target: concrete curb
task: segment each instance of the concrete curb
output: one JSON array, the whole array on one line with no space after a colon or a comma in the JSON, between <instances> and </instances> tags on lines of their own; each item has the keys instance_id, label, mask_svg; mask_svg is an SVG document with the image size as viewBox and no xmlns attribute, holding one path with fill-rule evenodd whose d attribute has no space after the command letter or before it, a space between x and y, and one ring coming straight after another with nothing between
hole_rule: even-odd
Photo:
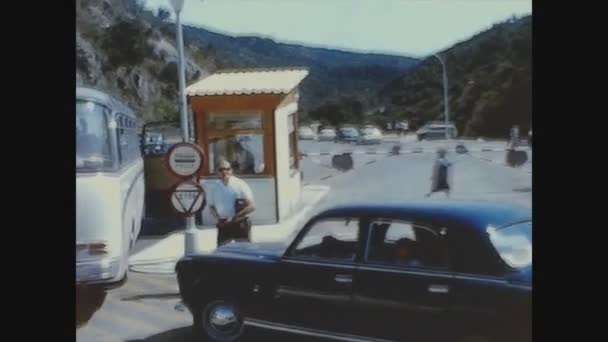
<instances>
[{"instance_id":1,"label":"concrete curb","mask_svg":"<svg viewBox=\"0 0 608 342\"><path fill-rule=\"evenodd\" d=\"M171 233L156 243L140 251L129 258L130 269L135 272L150 273L172 273L172 268L179 259L184 256L184 231ZM251 232L251 242L273 242L282 241L300 227L316 205L329 193L330 187L323 185L309 185L304 187L302 191L303 195L298 211L286 219L276 224L270 225L261 225L253 226ZM216 249L217 228L205 226L198 230L199 248L204 253L209 253Z\"/></svg>"}]
</instances>

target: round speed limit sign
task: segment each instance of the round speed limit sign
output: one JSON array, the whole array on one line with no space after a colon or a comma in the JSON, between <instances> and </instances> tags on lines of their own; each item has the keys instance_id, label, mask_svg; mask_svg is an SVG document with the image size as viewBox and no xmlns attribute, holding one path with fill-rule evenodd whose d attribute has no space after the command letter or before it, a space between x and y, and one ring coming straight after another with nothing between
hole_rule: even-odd
<instances>
[{"instance_id":1,"label":"round speed limit sign","mask_svg":"<svg viewBox=\"0 0 608 342\"><path fill-rule=\"evenodd\" d=\"M174 210L179 214L185 216L190 216L203 209L206 203L206 196L202 187L197 183L193 181L185 181L176 185L171 191L170 200Z\"/></svg>"},{"instance_id":2,"label":"round speed limit sign","mask_svg":"<svg viewBox=\"0 0 608 342\"><path fill-rule=\"evenodd\" d=\"M166 156L165 162L171 172L176 176L182 178L188 178L198 173L204 166L205 157L201 148L197 145L189 143L178 143L171 147Z\"/></svg>"}]
</instances>

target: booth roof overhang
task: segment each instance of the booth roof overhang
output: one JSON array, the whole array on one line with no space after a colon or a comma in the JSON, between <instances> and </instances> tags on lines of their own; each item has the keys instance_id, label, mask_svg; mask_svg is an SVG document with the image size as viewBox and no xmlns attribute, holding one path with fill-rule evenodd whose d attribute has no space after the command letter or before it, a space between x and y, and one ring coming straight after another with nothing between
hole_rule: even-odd
<instances>
[{"instance_id":1,"label":"booth roof overhang","mask_svg":"<svg viewBox=\"0 0 608 342\"><path fill-rule=\"evenodd\" d=\"M267 94L288 94L297 87L300 82L309 74L307 68L274 68L272 69L247 69L221 70L187 87L186 92L188 96L236 95Z\"/></svg>"}]
</instances>

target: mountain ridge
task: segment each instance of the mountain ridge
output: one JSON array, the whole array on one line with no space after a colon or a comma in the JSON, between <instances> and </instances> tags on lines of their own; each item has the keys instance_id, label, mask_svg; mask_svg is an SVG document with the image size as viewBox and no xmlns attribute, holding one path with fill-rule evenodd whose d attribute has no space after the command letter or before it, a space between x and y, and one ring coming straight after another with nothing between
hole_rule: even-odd
<instances>
[{"instance_id":1,"label":"mountain ridge","mask_svg":"<svg viewBox=\"0 0 608 342\"><path fill-rule=\"evenodd\" d=\"M174 24L167 21L167 13L154 13L144 7L142 1L130 0L81 0L77 17L77 84L93 86L120 96L149 122L177 117L177 73L176 69L177 55ZM238 37L228 36L199 27L183 25L187 85L220 69L235 68L257 68L295 66L309 68L310 74L301 84L301 111L304 118L308 112L328 101L341 97L355 97L368 107L374 100L370 95L377 91L396 74L414 65L418 60L407 57L368 53L363 54L319 47L310 47L280 42L268 38L252 36Z\"/></svg>"}]
</instances>

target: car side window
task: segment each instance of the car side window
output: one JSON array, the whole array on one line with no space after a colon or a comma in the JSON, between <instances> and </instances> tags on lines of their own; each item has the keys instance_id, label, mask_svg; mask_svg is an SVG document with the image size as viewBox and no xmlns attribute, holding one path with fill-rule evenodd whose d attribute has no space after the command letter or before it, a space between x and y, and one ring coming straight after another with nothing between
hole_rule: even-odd
<instances>
[{"instance_id":1,"label":"car side window","mask_svg":"<svg viewBox=\"0 0 608 342\"><path fill-rule=\"evenodd\" d=\"M358 245L359 220L356 218L331 218L317 221L313 225L306 233L291 252L289 256L309 258L348 261L354 261L357 253Z\"/></svg>"},{"instance_id":2,"label":"car side window","mask_svg":"<svg viewBox=\"0 0 608 342\"><path fill-rule=\"evenodd\" d=\"M434 268L443 269L448 267L447 248L442 236L433 229L416 223L398 220L388 220L381 219L370 221L369 239L366 256L366 262L383 264L403 267L426 268Z\"/></svg>"}]
</instances>

